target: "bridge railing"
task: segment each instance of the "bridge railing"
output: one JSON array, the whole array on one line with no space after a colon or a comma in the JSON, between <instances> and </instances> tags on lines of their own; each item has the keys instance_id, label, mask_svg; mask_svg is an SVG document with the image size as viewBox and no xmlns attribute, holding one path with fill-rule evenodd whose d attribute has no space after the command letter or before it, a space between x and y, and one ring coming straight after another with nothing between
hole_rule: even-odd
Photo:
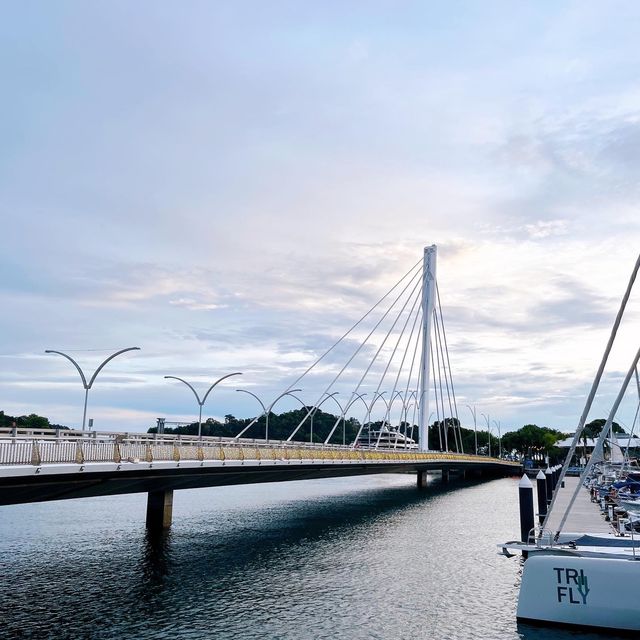
<instances>
[{"instance_id":1,"label":"bridge railing","mask_svg":"<svg viewBox=\"0 0 640 640\"><path fill-rule=\"evenodd\" d=\"M0 434L0 465L33 465L105 463L130 464L159 462L204 461L247 461L330 462L334 461L385 462L466 462L511 464L507 461L483 456L442 452L424 452L388 449L369 449L312 443L279 441L237 440L229 438L199 438L172 435L168 437L154 434L93 433L89 438L86 433L74 438L67 433L62 436L52 436L48 434L8 435Z\"/></svg>"}]
</instances>

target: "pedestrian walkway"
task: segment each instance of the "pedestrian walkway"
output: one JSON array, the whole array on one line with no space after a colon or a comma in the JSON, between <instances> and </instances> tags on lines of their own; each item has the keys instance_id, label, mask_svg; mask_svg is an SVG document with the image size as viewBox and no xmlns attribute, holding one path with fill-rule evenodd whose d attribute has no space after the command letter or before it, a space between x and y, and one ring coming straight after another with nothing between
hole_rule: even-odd
<instances>
[{"instance_id":1,"label":"pedestrian walkway","mask_svg":"<svg viewBox=\"0 0 640 640\"><path fill-rule=\"evenodd\" d=\"M614 532L611 526L602 516L598 505L590 501L590 494L587 488L581 487L570 513L563 527L563 532L608 534ZM565 487L559 489L553 511L549 520L545 525L545 529L556 532L564 513L580 479L576 477L565 477Z\"/></svg>"}]
</instances>

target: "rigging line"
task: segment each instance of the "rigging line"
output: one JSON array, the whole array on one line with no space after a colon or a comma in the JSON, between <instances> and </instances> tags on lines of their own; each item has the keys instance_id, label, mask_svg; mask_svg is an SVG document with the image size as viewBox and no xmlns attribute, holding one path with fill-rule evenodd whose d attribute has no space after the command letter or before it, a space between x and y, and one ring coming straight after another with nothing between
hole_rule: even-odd
<instances>
[{"instance_id":1,"label":"rigging line","mask_svg":"<svg viewBox=\"0 0 640 640\"><path fill-rule=\"evenodd\" d=\"M460 444L460 452L464 454L464 450L462 438L461 425L458 413L456 398L451 367L445 326L443 316L438 284L436 280L436 292L442 335L444 343L446 358L446 365L448 369L451 386L451 390L453 402L453 407L457 423L457 427Z\"/></svg>"},{"instance_id":2,"label":"rigging line","mask_svg":"<svg viewBox=\"0 0 640 640\"><path fill-rule=\"evenodd\" d=\"M450 392L444 355L443 343L439 323L437 311L434 309L433 316L434 314L434 325L436 337L436 348L439 352L442 362L442 370L444 377L448 401L449 411L452 423L454 440L455 444L456 452L460 452L456 430L456 426L453 422L453 409Z\"/></svg>"},{"instance_id":3,"label":"rigging line","mask_svg":"<svg viewBox=\"0 0 640 640\"><path fill-rule=\"evenodd\" d=\"M619 309L612 328L611 333L595 377L576 430L573 441L570 447L559 477L558 482L561 482L564 478L571 460L574 454L588 416L614 341L629 298L635 282L640 266L640 253L635 264ZM547 523L555 505L557 493L553 496L542 525L544 527Z\"/></svg>"},{"instance_id":4,"label":"rigging line","mask_svg":"<svg viewBox=\"0 0 640 640\"><path fill-rule=\"evenodd\" d=\"M314 405L315 406L332 387L367 342L367 341L385 319L410 286L415 280L414 288L410 294L408 299L400 313L403 311L418 285L421 284L421 271L418 269L395 299L391 305L351 356L347 362L329 384ZM312 409L311 409L285 441L289 442L309 417ZM355 392L352 392L352 399Z\"/></svg>"},{"instance_id":5,"label":"rigging line","mask_svg":"<svg viewBox=\"0 0 640 640\"><path fill-rule=\"evenodd\" d=\"M440 397L442 412L442 416L443 428L446 451L449 452L448 435L448 426L446 422L446 418L444 400L440 357L440 353L438 347L438 334L436 330L434 333L436 345L435 350L437 367L438 385L440 393ZM435 309L433 313L434 319L437 323L435 316ZM455 438L455 431L454 436Z\"/></svg>"},{"instance_id":6,"label":"rigging line","mask_svg":"<svg viewBox=\"0 0 640 640\"><path fill-rule=\"evenodd\" d=\"M419 297L416 293L422 286L422 276L416 282L413 289L409 294L403 306L386 335L357 385L353 393L357 392L374 364L401 316L403 315L407 306L414 296ZM373 396L379 392L382 381L382 379ZM362 424L356 438L357 439L365 424Z\"/></svg>"},{"instance_id":7,"label":"rigging line","mask_svg":"<svg viewBox=\"0 0 640 640\"><path fill-rule=\"evenodd\" d=\"M603 427L594 448L593 453L583 471L567 506L564 512L556 533L553 539L557 540L565 524L570 511L572 508L576 498L583 485L583 482L592 468L598 456L603 455L603 444L608 432L612 428L612 424L620 404L626 392L630 380L640 358L640 347L637 352L630 368L626 375L621 388L615 400L606 423Z\"/></svg>"},{"instance_id":8,"label":"rigging line","mask_svg":"<svg viewBox=\"0 0 640 640\"><path fill-rule=\"evenodd\" d=\"M623 469L629 462L629 451L631 443L631 440L635 431L637 421L640 410L640 378L638 372L638 368L636 367L634 372L635 374L636 384L638 395L638 403L636 409L628 442L624 458Z\"/></svg>"},{"instance_id":9,"label":"rigging line","mask_svg":"<svg viewBox=\"0 0 640 640\"><path fill-rule=\"evenodd\" d=\"M415 311L417 303L421 298L421 291L420 295L416 295L415 299L396 342L377 389L380 388L385 378L389 368L395 356L398 346L399 346L411 318ZM394 399L398 380L403 367L406 354L406 349L405 349L398 373L391 393L391 397L388 410L383 422L376 445L377 448L382 435L382 427L384 427L384 423L389 416L393 399ZM409 339L411 339L418 315L416 312Z\"/></svg>"},{"instance_id":10,"label":"rigging line","mask_svg":"<svg viewBox=\"0 0 640 640\"><path fill-rule=\"evenodd\" d=\"M420 259L417 263L410 268L391 288L371 307L367 313L363 316L326 351L295 380L284 390L289 391L300 382L305 375L306 375L318 364L337 346L386 299L406 278L422 264L423 259ZM416 274L414 274L410 280L414 278ZM417 274L422 272L418 269Z\"/></svg>"}]
</instances>

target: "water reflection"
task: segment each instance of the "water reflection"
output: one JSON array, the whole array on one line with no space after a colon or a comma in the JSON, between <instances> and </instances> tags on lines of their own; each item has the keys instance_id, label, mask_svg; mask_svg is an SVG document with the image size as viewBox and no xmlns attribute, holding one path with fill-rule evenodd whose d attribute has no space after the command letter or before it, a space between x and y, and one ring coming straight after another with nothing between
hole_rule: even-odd
<instances>
[{"instance_id":1,"label":"water reflection","mask_svg":"<svg viewBox=\"0 0 640 640\"><path fill-rule=\"evenodd\" d=\"M126 496L4 508L0 529L0 562L3 568L0 595L7 611L0 637L98 639L199 639L252 638L411 639L428 639L567 640L575 635L515 625L519 559L508 560L495 554L495 542L511 537L517 529L517 482L508 479L478 484L432 485L428 491L417 492L412 476L378 476L187 491L176 494L173 530L149 536L143 528L144 496Z\"/></svg>"},{"instance_id":2,"label":"water reflection","mask_svg":"<svg viewBox=\"0 0 640 640\"><path fill-rule=\"evenodd\" d=\"M141 562L141 574L142 578L141 595L142 598L149 597L150 600L161 591L170 572L171 568L171 531L156 531L152 532L146 531L143 541L143 552Z\"/></svg>"}]
</instances>

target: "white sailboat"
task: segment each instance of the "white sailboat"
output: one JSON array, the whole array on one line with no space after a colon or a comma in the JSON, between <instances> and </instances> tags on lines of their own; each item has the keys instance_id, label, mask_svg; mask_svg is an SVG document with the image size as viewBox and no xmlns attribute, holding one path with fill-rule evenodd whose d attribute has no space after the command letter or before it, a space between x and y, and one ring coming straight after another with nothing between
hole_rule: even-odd
<instances>
[{"instance_id":1,"label":"white sailboat","mask_svg":"<svg viewBox=\"0 0 640 640\"><path fill-rule=\"evenodd\" d=\"M508 550L525 552L527 558L524 565L517 610L517 620L531 623L575 626L640 633L640 603L634 586L640 583L640 541L631 526L630 536L621 537L614 533L593 535L588 532L567 532L563 530L577 496L596 461L603 458L603 445L612 428L613 420L640 359L640 349L638 349L590 459L557 526L551 532L545 529L555 506L559 492L555 493L541 529L535 532L532 540L501 545L508 556ZM599 368L560 476L563 480L581 435L640 265L639 256L620 308Z\"/></svg>"}]
</instances>

